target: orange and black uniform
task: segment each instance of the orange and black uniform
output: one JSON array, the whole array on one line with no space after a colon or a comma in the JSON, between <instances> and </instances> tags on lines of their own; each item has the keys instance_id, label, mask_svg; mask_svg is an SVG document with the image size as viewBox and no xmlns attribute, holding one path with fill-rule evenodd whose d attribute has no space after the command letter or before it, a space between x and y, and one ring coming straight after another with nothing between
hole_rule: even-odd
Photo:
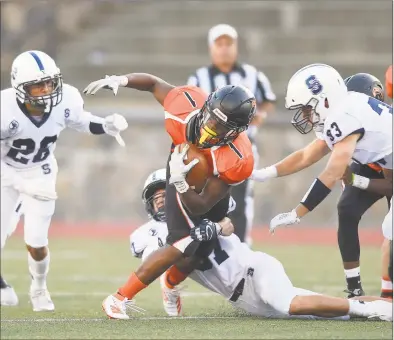
<instances>
[{"instance_id":1,"label":"orange and black uniform","mask_svg":"<svg viewBox=\"0 0 394 340\"><path fill-rule=\"evenodd\" d=\"M222 146L215 146L211 148L201 149L208 162L210 174L218 177L230 185L233 185L244 181L250 176L253 169L254 161L251 144L245 132L242 132L232 143ZM172 140L172 148L176 145L187 142L187 134L188 124L198 113L203 106L207 98L207 94L202 90L194 86L183 86L172 89L164 100L165 122L165 128ZM180 196L173 185L169 185L168 182L170 176L169 165L167 161L166 211L167 224L169 233L166 243L173 245L190 235L190 229L198 225L203 218L207 218L212 221L217 222L224 218L227 213L230 195L228 195L214 206L208 213L203 216L192 216L181 202ZM189 256L193 254L200 242L194 241L184 249L185 255Z\"/></svg>"}]
</instances>

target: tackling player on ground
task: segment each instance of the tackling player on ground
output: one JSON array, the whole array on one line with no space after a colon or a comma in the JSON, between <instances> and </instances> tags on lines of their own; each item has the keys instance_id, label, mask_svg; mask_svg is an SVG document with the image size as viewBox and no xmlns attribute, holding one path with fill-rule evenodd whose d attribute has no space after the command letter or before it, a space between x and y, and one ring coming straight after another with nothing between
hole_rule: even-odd
<instances>
[{"instance_id":1,"label":"tackling player on ground","mask_svg":"<svg viewBox=\"0 0 394 340\"><path fill-rule=\"evenodd\" d=\"M83 132L100 135L107 134L115 137L122 142L119 133L127 128L127 121L121 116L115 113L103 119L85 111L83 99L76 88L63 82L62 75L54 60L45 53L38 51L28 51L19 55L12 64L11 77L12 87L1 91L1 249L3 249L7 238L15 229L21 214L24 214L24 239L28 252L28 267L32 279L29 293L33 311L51 311L55 308L47 288L46 278L49 270L50 256L48 245L48 232L57 197L55 185L58 169L54 153L55 145L61 131L67 127ZM18 300L14 290L1 279L1 305L16 305Z\"/></svg>"},{"instance_id":2,"label":"tackling player on ground","mask_svg":"<svg viewBox=\"0 0 394 340\"><path fill-rule=\"evenodd\" d=\"M103 302L103 307L106 313L119 307L126 300L130 300L139 292L170 268L180 277L181 273L173 265L183 257L193 255L200 246L200 242L190 238L190 229L206 218L214 222L219 222L226 216L229 204L231 186L242 182L251 175L254 162L251 144L245 132L256 113L256 101L254 95L243 86L224 86L208 96L200 89L194 86L184 86L176 87L152 75L135 73L124 76L113 76L93 82L83 92L94 95L100 88L110 88L116 94L120 86L151 92L155 98L164 108L165 127L173 142L167 168L166 205L167 224L169 233L166 246L151 254L122 287L114 294L107 297ZM188 165L183 164L189 145L180 150L181 143L190 143L196 145L207 159L210 175L201 194L191 189L185 179L188 173L198 160L191 161Z\"/></svg>"},{"instance_id":3,"label":"tackling player on ground","mask_svg":"<svg viewBox=\"0 0 394 340\"><path fill-rule=\"evenodd\" d=\"M165 206L166 169L159 169L150 174L145 182L142 194L142 200L150 220L146 223L134 231L130 236L130 245L133 256L140 258L144 261L151 253L164 245L168 234L166 219ZM176 272L172 270L164 272L160 277L160 282L164 309L169 316L178 316L182 314L182 302L179 288L170 283L177 282ZM232 232L233 228L229 218L226 217L216 225L213 224L212 232L215 229L221 230L224 235L228 229ZM235 202L231 197L228 212L232 212L235 208ZM181 278L183 281L184 275Z\"/></svg>"},{"instance_id":4,"label":"tackling player on ground","mask_svg":"<svg viewBox=\"0 0 394 340\"><path fill-rule=\"evenodd\" d=\"M216 236L212 231L214 238L209 241L214 244L213 252L204 257L198 256L198 252L191 257L182 259L177 264L178 269L184 274L180 277L172 276L165 272L160 279L163 292L163 300L166 313L170 316L178 316L177 308L180 304L180 298L173 303L173 309L169 308L167 293L169 284L175 290L174 284L178 284L188 275L192 279L206 288L224 297L235 307L257 316L269 318L295 318L316 319L320 317L331 317L343 320L348 319L348 315L359 317L377 317L388 321L392 319L392 304L374 297L366 298L365 304L358 301L325 296L303 289L294 287L285 272L283 267L279 261L265 253L252 251L232 233L234 229L230 221L223 222L223 235ZM130 237L131 249L134 256L145 259L153 252L162 246L167 233L165 213L159 209L164 204L163 187L165 183L165 169L161 169L154 172L148 177L143 192L143 196L149 216L160 216L160 223L153 220L137 229ZM207 231L217 227L210 221L204 220L201 224L190 230L193 239L208 241ZM126 312L127 304L123 303L116 315L111 309L106 313L111 317L117 318L120 313L124 318L128 318Z\"/></svg>"}]
</instances>

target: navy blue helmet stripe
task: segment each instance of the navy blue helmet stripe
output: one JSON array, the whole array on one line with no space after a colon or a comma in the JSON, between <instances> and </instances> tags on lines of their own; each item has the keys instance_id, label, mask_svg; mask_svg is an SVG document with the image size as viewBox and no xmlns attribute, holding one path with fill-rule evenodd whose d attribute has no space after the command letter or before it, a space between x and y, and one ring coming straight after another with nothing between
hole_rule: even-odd
<instances>
[{"instance_id":1,"label":"navy blue helmet stripe","mask_svg":"<svg viewBox=\"0 0 394 340\"><path fill-rule=\"evenodd\" d=\"M35 60L40 70L40 71L44 71L44 67L40 59L36 53L34 52L30 52L30 53Z\"/></svg>"}]
</instances>

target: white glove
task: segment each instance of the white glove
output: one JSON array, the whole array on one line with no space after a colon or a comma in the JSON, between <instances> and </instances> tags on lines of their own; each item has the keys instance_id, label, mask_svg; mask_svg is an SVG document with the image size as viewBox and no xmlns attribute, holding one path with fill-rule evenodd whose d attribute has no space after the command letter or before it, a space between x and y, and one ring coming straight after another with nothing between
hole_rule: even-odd
<instances>
[{"instance_id":1,"label":"white glove","mask_svg":"<svg viewBox=\"0 0 394 340\"><path fill-rule=\"evenodd\" d=\"M270 233L274 234L275 229L280 226L284 226L296 224L300 223L300 219L297 215L296 211L292 210L291 212L286 213L282 213L276 216L271 220L270 225Z\"/></svg>"},{"instance_id":2,"label":"white glove","mask_svg":"<svg viewBox=\"0 0 394 340\"><path fill-rule=\"evenodd\" d=\"M24 179L18 176L18 177L14 184L14 188L21 193L23 193L32 197L39 200L44 201L57 200L57 195L55 189L52 183L45 180L31 180Z\"/></svg>"},{"instance_id":3,"label":"white glove","mask_svg":"<svg viewBox=\"0 0 394 340\"><path fill-rule=\"evenodd\" d=\"M92 95L96 94L96 92L103 88L112 90L115 96L116 96L119 88L119 86L125 87L128 83L128 78L125 76L118 76L114 75L110 76L106 75L107 76L103 79L98 80L90 83L83 91L83 93L88 95Z\"/></svg>"},{"instance_id":4,"label":"white glove","mask_svg":"<svg viewBox=\"0 0 394 340\"><path fill-rule=\"evenodd\" d=\"M275 166L271 166L269 167L264 168L257 170L253 170L252 175L251 173L250 179L260 182L263 182L269 179L277 177L277 170Z\"/></svg>"},{"instance_id":5,"label":"white glove","mask_svg":"<svg viewBox=\"0 0 394 340\"><path fill-rule=\"evenodd\" d=\"M189 148L189 144L186 144L181 151L180 149L180 145L175 146L174 151L171 156L169 164L170 170L170 176L169 183L174 185L176 189L179 193L184 193L190 188L185 178L187 174L199 161L198 159L193 159L189 164L185 165L183 161L186 157L186 154Z\"/></svg>"},{"instance_id":6,"label":"white glove","mask_svg":"<svg viewBox=\"0 0 394 340\"><path fill-rule=\"evenodd\" d=\"M123 116L116 113L113 114L105 118L105 122L103 126L104 131L109 135L115 137L115 138L120 145L124 147L125 143L121 136L120 137L120 132L124 131L128 126L128 124L126 120Z\"/></svg>"}]
</instances>

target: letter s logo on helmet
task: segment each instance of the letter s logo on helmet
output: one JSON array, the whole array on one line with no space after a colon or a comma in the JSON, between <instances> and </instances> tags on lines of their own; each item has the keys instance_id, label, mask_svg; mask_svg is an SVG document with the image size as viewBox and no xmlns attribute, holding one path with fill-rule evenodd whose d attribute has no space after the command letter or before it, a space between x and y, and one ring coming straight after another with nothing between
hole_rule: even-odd
<instances>
[{"instance_id":1,"label":"letter s logo on helmet","mask_svg":"<svg viewBox=\"0 0 394 340\"><path fill-rule=\"evenodd\" d=\"M311 76L307 78L305 82L308 88L312 93L314 95L316 95L322 92L323 88L323 87L315 75L311 75Z\"/></svg>"}]
</instances>

